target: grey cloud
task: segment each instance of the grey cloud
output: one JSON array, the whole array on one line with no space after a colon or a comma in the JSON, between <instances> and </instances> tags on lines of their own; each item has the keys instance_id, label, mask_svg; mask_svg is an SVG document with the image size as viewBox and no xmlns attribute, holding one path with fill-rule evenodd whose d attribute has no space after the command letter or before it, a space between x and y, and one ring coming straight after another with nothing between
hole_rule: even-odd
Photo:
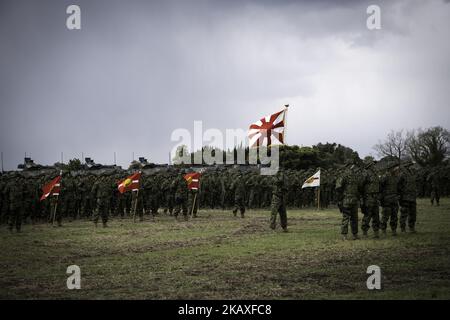
<instances>
[{"instance_id":1,"label":"grey cloud","mask_svg":"<svg viewBox=\"0 0 450 320\"><path fill-rule=\"evenodd\" d=\"M119 164L127 166L133 152L157 162L166 162L171 148L170 133L178 127L192 128L194 120L203 120L205 128L246 128L252 122L289 101L292 105L289 117L289 143L306 145L326 141L337 141L355 148L363 155L371 152L371 147L391 129L435 125L450 126L448 114L449 54L448 36L450 11L441 1L375 1L382 9L383 29L372 33L365 28L366 8L372 1L186 1L77 1L82 10L82 31L70 31L65 28L65 8L73 1L2 1L0 5L0 148L5 154L6 167L13 168L27 151L40 163L52 163L59 160L61 150L68 157L92 156L96 161L111 163L116 150Z\"/></svg>"}]
</instances>

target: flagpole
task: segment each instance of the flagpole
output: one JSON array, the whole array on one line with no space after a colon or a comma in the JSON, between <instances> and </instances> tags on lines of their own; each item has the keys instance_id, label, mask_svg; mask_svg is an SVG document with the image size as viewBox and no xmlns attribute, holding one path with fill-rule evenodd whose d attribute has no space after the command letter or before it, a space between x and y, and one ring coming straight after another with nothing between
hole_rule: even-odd
<instances>
[{"instance_id":1,"label":"flagpole","mask_svg":"<svg viewBox=\"0 0 450 320\"><path fill-rule=\"evenodd\" d=\"M138 200L139 188L136 193L135 201L133 216L133 220L134 224L136 222L135 218L137 207L137 202Z\"/></svg>"},{"instance_id":2,"label":"flagpole","mask_svg":"<svg viewBox=\"0 0 450 320\"><path fill-rule=\"evenodd\" d=\"M320 210L320 185L318 188L318 195L317 197L318 201L318 205L317 203L318 207L318 210Z\"/></svg>"},{"instance_id":3,"label":"flagpole","mask_svg":"<svg viewBox=\"0 0 450 320\"><path fill-rule=\"evenodd\" d=\"M284 139L284 144L287 145L286 140L287 142L286 138L287 126L287 113L289 105L290 104L286 104L285 106L284 119L283 118L284 126L284 134L283 141Z\"/></svg>"},{"instance_id":4,"label":"flagpole","mask_svg":"<svg viewBox=\"0 0 450 320\"><path fill-rule=\"evenodd\" d=\"M56 225L55 224L56 211L57 209L58 204L59 194L56 197L56 201L54 209L53 218L52 226Z\"/></svg>"},{"instance_id":5,"label":"flagpole","mask_svg":"<svg viewBox=\"0 0 450 320\"><path fill-rule=\"evenodd\" d=\"M191 215L190 213L191 217L193 214L194 208L196 204L197 192L196 192L194 196L193 203L191 211Z\"/></svg>"}]
</instances>

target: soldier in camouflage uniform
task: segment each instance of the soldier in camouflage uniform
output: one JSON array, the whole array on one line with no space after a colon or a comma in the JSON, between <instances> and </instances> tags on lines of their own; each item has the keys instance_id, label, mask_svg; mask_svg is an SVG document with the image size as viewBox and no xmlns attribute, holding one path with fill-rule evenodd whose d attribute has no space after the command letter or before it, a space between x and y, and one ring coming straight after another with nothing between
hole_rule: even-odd
<instances>
[{"instance_id":1,"label":"soldier in camouflage uniform","mask_svg":"<svg viewBox=\"0 0 450 320\"><path fill-rule=\"evenodd\" d=\"M188 194L188 188L186 180L184 178L186 171L182 170L181 174L178 175L172 183L172 188L176 194L174 194L175 204L174 215L177 220L180 212L182 212L183 216L186 221L188 220L188 210L187 206Z\"/></svg>"},{"instance_id":2,"label":"soldier in camouflage uniform","mask_svg":"<svg viewBox=\"0 0 450 320\"><path fill-rule=\"evenodd\" d=\"M380 184L381 201L382 211L382 217L380 225L383 234L386 234L387 224L389 221L392 232L392 235L396 236L398 232L396 232L398 221L398 168L397 164L391 164L388 168L388 172L380 178Z\"/></svg>"},{"instance_id":3,"label":"soldier in camouflage uniform","mask_svg":"<svg viewBox=\"0 0 450 320\"><path fill-rule=\"evenodd\" d=\"M280 217L280 224L283 230L283 232L287 232L287 216L285 198L286 198L287 190L284 171L280 169L274 178L272 191L271 210L270 228L274 230L276 227L276 223L277 215L281 216Z\"/></svg>"},{"instance_id":4,"label":"soldier in camouflage uniform","mask_svg":"<svg viewBox=\"0 0 450 320\"><path fill-rule=\"evenodd\" d=\"M76 219L77 211L76 213L75 206L76 188L74 180L70 174L71 173L67 172L63 174L61 186L61 197L60 195L61 203L61 209L69 219L69 221Z\"/></svg>"},{"instance_id":5,"label":"soldier in camouflage uniform","mask_svg":"<svg viewBox=\"0 0 450 320\"><path fill-rule=\"evenodd\" d=\"M143 185L143 191L142 189L143 195L145 208L148 213L150 213L152 218L154 219L158 212L158 209L160 205L160 200L161 196L160 187L161 183L160 179L158 175L153 175L145 178Z\"/></svg>"},{"instance_id":6,"label":"soldier in camouflage uniform","mask_svg":"<svg viewBox=\"0 0 450 320\"><path fill-rule=\"evenodd\" d=\"M346 240L348 232L348 224L350 223L352 235L354 240L358 239L358 210L360 194L360 183L359 178L356 172L357 172L356 164L349 162L347 167L342 174L336 181L336 189L341 195L340 197L342 201L342 211L343 217L341 227L341 233L344 240Z\"/></svg>"},{"instance_id":7,"label":"soldier in camouflage uniform","mask_svg":"<svg viewBox=\"0 0 450 320\"><path fill-rule=\"evenodd\" d=\"M416 213L416 194L417 196L416 178L413 167L414 163L410 162L403 163L403 169L400 176L399 181L399 188L400 200L399 198L401 216L400 214L400 226L402 232L406 232L406 223L407 221L410 232L415 233Z\"/></svg>"},{"instance_id":8,"label":"soldier in camouflage uniform","mask_svg":"<svg viewBox=\"0 0 450 320\"><path fill-rule=\"evenodd\" d=\"M173 215L174 203L174 191L172 188L172 181L175 176L172 172L168 172L168 173L164 175L163 180L161 186L163 196L164 204L164 211L165 215L168 212L170 216Z\"/></svg>"},{"instance_id":9,"label":"soldier in camouflage uniform","mask_svg":"<svg viewBox=\"0 0 450 320\"><path fill-rule=\"evenodd\" d=\"M231 188L234 192L234 204L233 215L236 217L238 209L240 211L242 219L243 217L244 219L245 209L245 203L244 205L245 198L245 194L246 188L244 178L241 172L239 172L236 177L233 181Z\"/></svg>"},{"instance_id":10,"label":"soldier in camouflage uniform","mask_svg":"<svg viewBox=\"0 0 450 320\"><path fill-rule=\"evenodd\" d=\"M17 232L20 232L22 223L23 209L24 193L25 195L23 176L22 178L18 173L14 174L14 178L9 181L6 187L5 194L7 195L7 199L9 203L8 229L12 232L13 228L15 227Z\"/></svg>"},{"instance_id":11,"label":"soldier in camouflage uniform","mask_svg":"<svg viewBox=\"0 0 450 320\"><path fill-rule=\"evenodd\" d=\"M92 197L96 202L96 204L93 216L93 222L97 228L98 221L101 215L103 227L107 227L108 218L108 214L110 209L110 198L113 191L114 184L110 180L108 176L99 177L94 184L91 191Z\"/></svg>"},{"instance_id":12,"label":"soldier in camouflage uniform","mask_svg":"<svg viewBox=\"0 0 450 320\"><path fill-rule=\"evenodd\" d=\"M116 198L114 213L115 216L120 216L121 219L123 219L125 215L126 199L126 195L120 192L119 192L118 188L114 188L114 194ZM118 186L121 180L121 175L117 173L114 177L117 186Z\"/></svg>"},{"instance_id":13,"label":"soldier in camouflage uniform","mask_svg":"<svg viewBox=\"0 0 450 320\"><path fill-rule=\"evenodd\" d=\"M431 189L431 195L430 199L431 205L434 205L435 200L436 201L436 205L439 206L441 189L440 176L438 169L434 169L431 174L427 177L428 182L430 183Z\"/></svg>"},{"instance_id":14,"label":"soldier in camouflage uniform","mask_svg":"<svg viewBox=\"0 0 450 320\"><path fill-rule=\"evenodd\" d=\"M379 238L379 231L380 223L379 210L380 180L378 174L375 172L374 167L375 162L369 161L365 166L366 171L362 187L363 199L361 210L363 214L362 225L362 229L364 236L367 236L367 233L370 227L370 223L372 220L372 226L374 233L374 238Z\"/></svg>"}]
</instances>

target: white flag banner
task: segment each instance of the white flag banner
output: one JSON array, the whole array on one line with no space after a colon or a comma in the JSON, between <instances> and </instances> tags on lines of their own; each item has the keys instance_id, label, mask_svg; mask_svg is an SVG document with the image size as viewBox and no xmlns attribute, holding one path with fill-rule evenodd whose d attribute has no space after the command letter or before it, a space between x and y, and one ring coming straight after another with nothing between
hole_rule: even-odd
<instances>
[{"instance_id":1,"label":"white flag banner","mask_svg":"<svg viewBox=\"0 0 450 320\"><path fill-rule=\"evenodd\" d=\"M318 170L315 174L307 179L302 186L302 190L304 188L312 187L316 187L320 186L320 170Z\"/></svg>"}]
</instances>

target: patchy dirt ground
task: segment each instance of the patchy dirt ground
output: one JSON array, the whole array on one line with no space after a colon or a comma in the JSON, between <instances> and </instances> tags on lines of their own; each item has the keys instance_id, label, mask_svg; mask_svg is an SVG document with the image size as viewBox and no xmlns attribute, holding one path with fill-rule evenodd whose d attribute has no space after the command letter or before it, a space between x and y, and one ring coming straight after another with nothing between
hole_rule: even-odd
<instances>
[{"instance_id":1,"label":"patchy dirt ground","mask_svg":"<svg viewBox=\"0 0 450 320\"><path fill-rule=\"evenodd\" d=\"M450 199L443 199L441 207L431 207L426 200L419 200L417 234L400 234L396 237L388 236L379 240L370 238L353 241L342 241L339 234L340 214L336 209L321 210L288 210L289 234L270 230L268 226L269 211L249 211L244 219L233 217L231 212L217 211L201 211L199 218L184 222L175 222L172 217L162 215L154 222L133 223L131 219L112 220L108 229L94 229L92 223L85 221L66 223L61 229L43 225L26 225L21 234L9 234L4 227L0 232L0 298L9 299L218 299L450 299ZM382 273L382 290L368 291L366 285L368 265L379 265ZM81 268L81 290L67 290L67 267L74 264Z\"/></svg>"}]
</instances>

